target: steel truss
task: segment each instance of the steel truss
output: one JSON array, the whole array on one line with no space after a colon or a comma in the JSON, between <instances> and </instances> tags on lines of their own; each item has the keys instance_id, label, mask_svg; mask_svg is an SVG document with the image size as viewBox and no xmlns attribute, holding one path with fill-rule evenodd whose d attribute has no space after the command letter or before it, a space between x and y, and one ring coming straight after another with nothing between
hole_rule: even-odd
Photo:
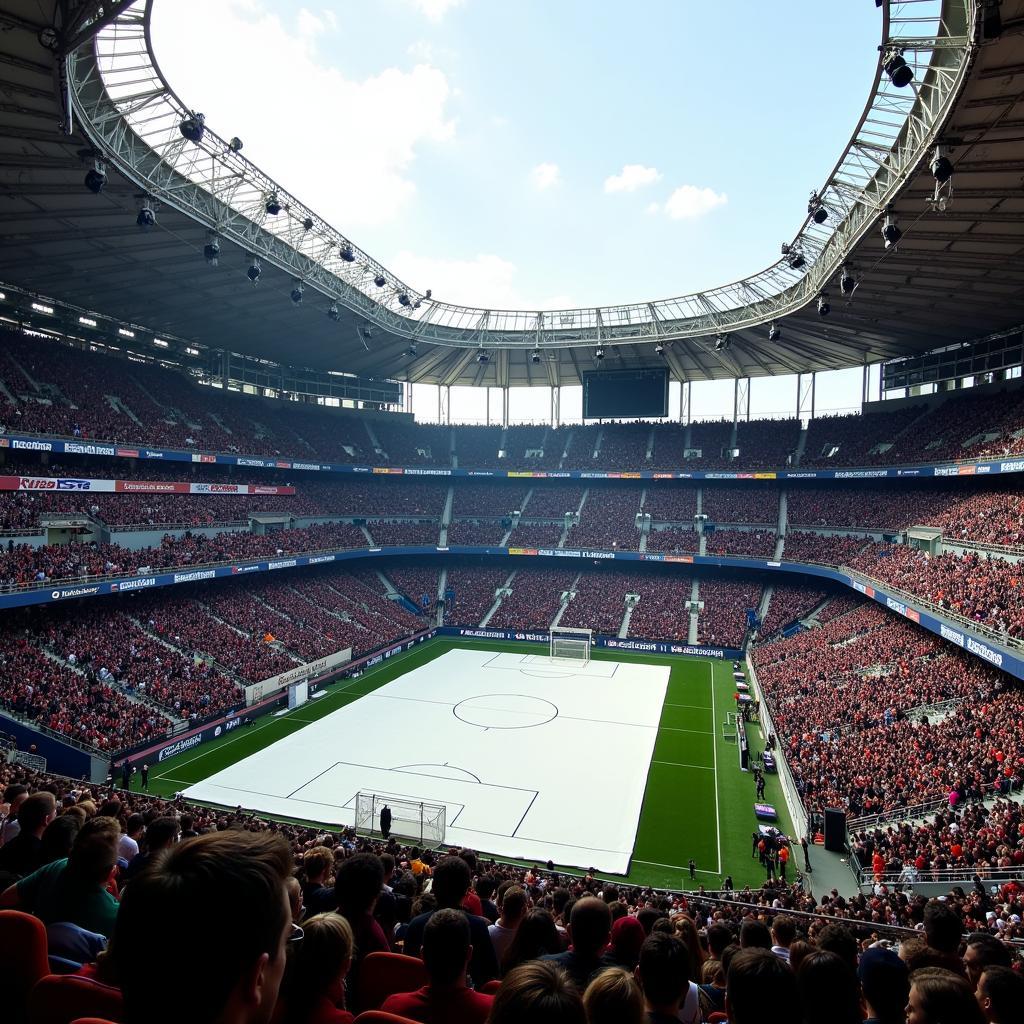
<instances>
[{"instance_id":1,"label":"steel truss","mask_svg":"<svg viewBox=\"0 0 1024 1024\"><path fill-rule=\"evenodd\" d=\"M194 115L165 82L154 55L150 30L153 0L137 0L67 57L67 78L78 128L88 136L99 154L158 203L180 211L218 235L394 335L418 341L463 348L556 348L701 339L778 320L810 303L831 283L860 239L876 227L887 205L928 157L964 85L978 45L978 0L907 0L883 4L882 40L871 95L850 142L816 195L830 215L819 225L809 213L788 247L803 253L805 266L795 270L785 257L759 273L719 288L655 302L546 312L479 309L439 302L408 286L264 173L207 125L198 141L187 141L179 127ZM912 86L902 90L893 87L882 67L885 53L896 48L916 74ZM275 217L265 209L271 197L282 207Z\"/></svg>"}]
</instances>

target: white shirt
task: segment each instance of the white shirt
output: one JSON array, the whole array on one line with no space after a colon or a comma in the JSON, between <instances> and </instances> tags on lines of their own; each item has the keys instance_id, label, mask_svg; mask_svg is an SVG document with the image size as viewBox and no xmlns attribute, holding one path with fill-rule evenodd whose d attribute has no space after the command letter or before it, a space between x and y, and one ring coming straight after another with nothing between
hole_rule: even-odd
<instances>
[{"instance_id":1,"label":"white shirt","mask_svg":"<svg viewBox=\"0 0 1024 1024\"><path fill-rule=\"evenodd\" d=\"M121 836L118 845L118 857L130 864L134 857L138 855L139 851L139 847L137 842L127 834Z\"/></svg>"},{"instance_id":2,"label":"white shirt","mask_svg":"<svg viewBox=\"0 0 1024 1024\"><path fill-rule=\"evenodd\" d=\"M498 963L500 964L503 959L506 952L514 939L517 932L517 928L508 928L502 925L499 919L499 921L489 926L488 930Z\"/></svg>"}]
</instances>

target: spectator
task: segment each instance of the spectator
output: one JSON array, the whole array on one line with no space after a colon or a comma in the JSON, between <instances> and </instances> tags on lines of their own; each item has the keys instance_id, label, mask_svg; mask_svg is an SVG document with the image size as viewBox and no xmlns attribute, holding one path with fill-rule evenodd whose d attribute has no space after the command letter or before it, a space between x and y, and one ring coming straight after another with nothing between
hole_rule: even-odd
<instances>
[{"instance_id":1,"label":"spectator","mask_svg":"<svg viewBox=\"0 0 1024 1024\"><path fill-rule=\"evenodd\" d=\"M462 905L471 883L471 872L466 861L458 857L448 856L441 859L433 870L432 892L437 901L437 909L453 909L462 910ZM475 986L479 986L498 976L498 964L488 931L489 925L485 918L463 912L469 921L472 949L469 973ZM405 942L405 952L415 957L420 954L423 931L434 910L417 916L410 923Z\"/></svg>"},{"instance_id":2,"label":"spectator","mask_svg":"<svg viewBox=\"0 0 1024 1024\"><path fill-rule=\"evenodd\" d=\"M424 927L422 946L423 961L430 979L429 984L414 992L391 995L380 1008L385 1012L429 1024L484 1024L491 1010L494 997L469 989L467 982L467 971L471 954L469 921L466 914L454 909L443 909L432 915Z\"/></svg>"},{"instance_id":3,"label":"spectator","mask_svg":"<svg viewBox=\"0 0 1024 1024\"><path fill-rule=\"evenodd\" d=\"M345 1009L345 979L351 967L354 949L352 930L347 920L338 913L322 913L310 917L302 926L302 940L297 942L288 962L282 987L283 1019L292 1024L351 1024L355 1017Z\"/></svg>"},{"instance_id":4,"label":"spectator","mask_svg":"<svg viewBox=\"0 0 1024 1024\"><path fill-rule=\"evenodd\" d=\"M773 941L771 952L788 964L790 960L790 947L796 937L796 927L795 922L792 918L785 915L779 915L774 918L771 927L771 937Z\"/></svg>"},{"instance_id":5,"label":"spectator","mask_svg":"<svg viewBox=\"0 0 1024 1024\"><path fill-rule=\"evenodd\" d=\"M126 883L135 878L151 864L161 852L177 843L180 830L178 819L170 815L164 815L153 820L146 829L144 838L145 852L139 854L134 857L124 875Z\"/></svg>"},{"instance_id":6,"label":"spectator","mask_svg":"<svg viewBox=\"0 0 1024 1024\"><path fill-rule=\"evenodd\" d=\"M167 850L126 889L110 952L124 998L124 1024L177 1024L186 1019L197 1024L268 1024L275 1006L285 966L285 952L288 941L303 934L292 924L284 885L293 865L288 845L280 835L231 830L201 836ZM183 949L188 951L187 983L167 984L168 964L180 963Z\"/></svg>"},{"instance_id":7,"label":"spectator","mask_svg":"<svg viewBox=\"0 0 1024 1024\"><path fill-rule=\"evenodd\" d=\"M652 932L641 948L636 976L644 997L645 1007L650 1024L670 1024L677 1021L687 1024L700 1024L702 1018L698 988L691 983L688 972L688 954L684 943L678 937L662 932Z\"/></svg>"},{"instance_id":8,"label":"spectator","mask_svg":"<svg viewBox=\"0 0 1024 1024\"><path fill-rule=\"evenodd\" d=\"M963 958L963 963L968 981L976 990L982 974L990 966L1009 967L1011 962L1010 950L998 938L987 932L971 933L968 937Z\"/></svg>"},{"instance_id":9,"label":"spectator","mask_svg":"<svg viewBox=\"0 0 1024 1024\"><path fill-rule=\"evenodd\" d=\"M905 1009L909 992L909 979L906 965L896 954L889 950L877 947L868 949L862 955L857 969L867 1017L865 1024L905 1024Z\"/></svg>"},{"instance_id":10,"label":"spectator","mask_svg":"<svg viewBox=\"0 0 1024 1024\"><path fill-rule=\"evenodd\" d=\"M829 1019L838 1024L861 1024L862 1017L858 979L855 970L837 954L825 951L817 951L809 954L802 962L797 975L803 1011L803 1024L817 1024L827 1007Z\"/></svg>"},{"instance_id":11,"label":"spectator","mask_svg":"<svg viewBox=\"0 0 1024 1024\"><path fill-rule=\"evenodd\" d=\"M506 974L513 968L525 962L542 958L549 954L561 952L563 945L562 939L551 912L545 909L535 908L530 910L517 929L515 937L501 962L502 975Z\"/></svg>"},{"instance_id":12,"label":"spectator","mask_svg":"<svg viewBox=\"0 0 1024 1024\"><path fill-rule=\"evenodd\" d=\"M799 1017L800 999L795 976L791 968L765 948L742 949L732 958L727 975L726 1006L730 1024L761 1024L767 1007L774 1019L794 1021Z\"/></svg>"},{"instance_id":13,"label":"spectator","mask_svg":"<svg viewBox=\"0 0 1024 1024\"><path fill-rule=\"evenodd\" d=\"M645 1009L643 995L631 972L618 968L610 968L595 976L584 993L583 1002L588 1024L645 1024Z\"/></svg>"},{"instance_id":14,"label":"spectator","mask_svg":"<svg viewBox=\"0 0 1024 1024\"><path fill-rule=\"evenodd\" d=\"M390 945L373 913L383 885L384 869L379 857L371 853L359 853L343 861L337 871L334 890L338 911L348 922L352 930L355 946L353 975L349 982L352 1007L357 1011L361 1009L356 991L358 983L358 969L362 959L369 953L390 951Z\"/></svg>"},{"instance_id":15,"label":"spectator","mask_svg":"<svg viewBox=\"0 0 1024 1024\"><path fill-rule=\"evenodd\" d=\"M744 920L740 930L740 945L741 949L758 948L770 950L772 946L772 940L771 931L764 921L752 917Z\"/></svg>"},{"instance_id":16,"label":"spectator","mask_svg":"<svg viewBox=\"0 0 1024 1024\"><path fill-rule=\"evenodd\" d=\"M1005 966L988 966L982 974L978 985L977 1001L988 1024L1012 1024L1020 1019L1021 1011L1024 1006L1024 976Z\"/></svg>"},{"instance_id":17,"label":"spectator","mask_svg":"<svg viewBox=\"0 0 1024 1024\"><path fill-rule=\"evenodd\" d=\"M48 825L56 818L56 801L52 793L44 790L31 794L21 803L18 813L19 833L0 849L0 884L4 887L13 880L30 874L42 866L42 837Z\"/></svg>"},{"instance_id":18,"label":"spectator","mask_svg":"<svg viewBox=\"0 0 1024 1024\"><path fill-rule=\"evenodd\" d=\"M125 825L125 830L119 841L118 848L118 858L125 862L125 866L130 866L132 862L139 853L139 842L145 831L145 820L141 814L136 813L129 816Z\"/></svg>"},{"instance_id":19,"label":"spectator","mask_svg":"<svg viewBox=\"0 0 1024 1024\"><path fill-rule=\"evenodd\" d=\"M303 900L308 912L313 915L337 909L338 904L333 884L329 884L331 871L334 865L334 856L330 849L320 844L304 852L302 863L302 876L300 883L302 888Z\"/></svg>"},{"instance_id":20,"label":"spectator","mask_svg":"<svg viewBox=\"0 0 1024 1024\"><path fill-rule=\"evenodd\" d=\"M69 857L47 864L8 888L0 896L0 909L14 908L24 910L40 918L44 923L67 922L108 937L112 934L118 911L118 901L108 892L106 887L116 863L116 849L121 829L115 818L97 817L86 822L78 832Z\"/></svg>"},{"instance_id":21,"label":"spectator","mask_svg":"<svg viewBox=\"0 0 1024 1024\"><path fill-rule=\"evenodd\" d=\"M611 943L610 956L615 963L630 972L634 971L639 961L640 951L646 937L642 924L636 917L627 915L614 921L611 932Z\"/></svg>"},{"instance_id":22,"label":"spectator","mask_svg":"<svg viewBox=\"0 0 1024 1024\"><path fill-rule=\"evenodd\" d=\"M962 976L940 967L929 967L912 972L910 980L911 984L906 1011L906 1024L976 1024L984 1024L985 1018L969 984Z\"/></svg>"},{"instance_id":23,"label":"spectator","mask_svg":"<svg viewBox=\"0 0 1024 1024\"><path fill-rule=\"evenodd\" d=\"M489 933L495 953L500 963L514 940L518 928L528 912L528 899L524 890L516 885L506 890L501 902L499 920L489 927Z\"/></svg>"},{"instance_id":24,"label":"spectator","mask_svg":"<svg viewBox=\"0 0 1024 1024\"><path fill-rule=\"evenodd\" d=\"M611 915L607 905L600 898L586 897L573 904L568 931L571 944L567 951L545 956L543 960L555 963L564 969L580 991L584 990L594 974L609 966L615 966L612 960L603 953L609 942L611 930Z\"/></svg>"},{"instance_id":25,"label":"spectator","mask_svg":"<svg viewBox=\"0 0 1024 1024\"><path fill-rule=\"evenodd\" d=\"M540 960L522 964L513 969L505 978L495 997L488 1024L587 1024L581 995L567 972L551 961Z\"/></svg>"},{"instance_id":26,"label":"spectator","mask_svg":"<svg viewBox=\"0 0 1024 1024\"><path fill-rule=\"evenodd\" d=\"M0 849L18 835L20 828L18 820L18 811L22 803L28 798L28 788L20 783L6 787L3 796L3 803L6 808L6 812L0 822Z\"/></svg>"}]
</instances>

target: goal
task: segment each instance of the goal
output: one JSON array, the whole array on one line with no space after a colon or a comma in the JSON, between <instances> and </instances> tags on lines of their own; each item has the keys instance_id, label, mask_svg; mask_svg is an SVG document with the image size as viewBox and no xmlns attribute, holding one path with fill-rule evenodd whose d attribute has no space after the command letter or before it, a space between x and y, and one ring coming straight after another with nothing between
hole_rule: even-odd
<instances>
[{"instance_id":1,"label":"goal","mask_svg":"<svg viewBox=\"0 0 1024 1024\"><path fill-rule=\"evenodd\" d=\"M357 833L381 835L380 814L385 805L390 809L392 817L390 831L394 835L413 840L421 846L435 847L444 844L446 821L446 804L394 797L376 793L360 792L356 796L355 825Z\"/></svg>"},{"instance_id":2,"label":"goal","mask_svg":"<svg viewBox=\"0 0 1024 1024\"><path fill-rule=\"evenodd\" d=\"M565 627L551 627L550 632L550 660L565 660L578 661L585 664L590 661L593 630Z\"/></svg>"}]
</instances>

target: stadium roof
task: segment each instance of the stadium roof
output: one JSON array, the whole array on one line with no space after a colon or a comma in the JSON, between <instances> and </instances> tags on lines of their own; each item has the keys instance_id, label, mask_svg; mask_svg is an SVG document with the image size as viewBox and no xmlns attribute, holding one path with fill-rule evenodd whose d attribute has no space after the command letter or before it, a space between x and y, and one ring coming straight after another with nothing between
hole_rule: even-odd
<instances>
[{"instance_id":1,"label":"stadium roof","mask_svg":"<svg viewBox=\"0 0 1024 1024\"><path fill-rule=\"evenodd\" d=\"M683 381L838 369L921 351L1014 327L1024 319L1024 0L1003 0L998 37L976 0L926 0L883 5L879 66L861 120L820 193L831 215L821 226L808 215L788 244L804 252L806 267L796 271L782 258L757 275L713 291L659 302L552 312L474 310L446 304L406 285L256 168L206 125L200 145L183 138L179 125L202 97L178 98L160 74L148 28L152 0L64 2L54 42L34 0L8 0L0 17L0 280L191 341L294 365L450 385L572 384L596 364L593 351L604 348L604 367L668 366ZM898 45L915 74L912 85L896 90L882 66L888 47ZM936 142L945 146L956 173L938 195L930 164ZM103 156L107 184L97 195L82 184L96 155ZM887 249L879 229L887 207L897 219L904 237ZM157 225L147 232L135 226L140 202L155 196ZM218 267L208 267L202 252L215 225L221 249ZM844 297L838 281L844 265L858 284L851 301ZM245 277L252 253L258 254L263 274L256 288ZM301 306L288 301L296 277L306 284ZM268 194L276 193L284 212L272 217L265 210ZM815 302L827 290L832 314L820 318ZM772 321L783 335L768 341ZM339 319L325 315L334 300Z\"/></svg>"}]
</instances>

